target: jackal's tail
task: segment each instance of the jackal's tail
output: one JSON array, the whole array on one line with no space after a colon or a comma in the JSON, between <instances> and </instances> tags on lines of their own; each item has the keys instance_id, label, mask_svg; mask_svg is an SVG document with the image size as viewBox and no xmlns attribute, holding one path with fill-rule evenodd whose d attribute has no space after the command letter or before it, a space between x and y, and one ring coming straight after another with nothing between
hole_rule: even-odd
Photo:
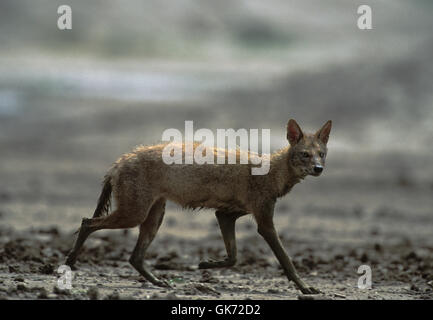
<instances>
[{"instance_id":1,"label":"jackal's tail","mask_svg":"<svg viewBox=\"0 0 433 320\"><path fill-rule=\"evenodd\" d=\"M99 217L103 215L108 215L110 209L111 203L111 195L112 191L111 178L110 174L104 177L103 186L101 194L98 200L97 206L94 213L93 218Z\"/></svg>"}]
</instances>

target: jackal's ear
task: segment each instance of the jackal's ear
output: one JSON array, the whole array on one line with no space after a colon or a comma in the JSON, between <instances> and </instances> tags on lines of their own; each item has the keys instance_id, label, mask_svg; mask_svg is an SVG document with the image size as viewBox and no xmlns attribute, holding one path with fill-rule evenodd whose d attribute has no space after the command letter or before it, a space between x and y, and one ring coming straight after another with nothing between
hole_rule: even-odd
<instances>
[{"instance_id":1,"label":"jackal's ear","mask_svg":"<svg viewBox=\"0 0 433 320\"><path fill-rule=\"evenodd\" d=\"M295 120L291 119L290 119L287 125L287 138L291 146L293 146L295 145L302 139L303 135L303 134L301 129Z\"/></svg>"},{"instance_id":2,"label":"jackal's ear","mask_svg":"<svg viewBox=\"0 0 433 320\"><path fill-rule=\"evenodd\" d=\"M329 137L332 125L332 121L330 120L328 120L323 126L320 130L317 131L315 135L317 139L321 140L324 144L327 144Z\"/></svg>"}]
</instances>

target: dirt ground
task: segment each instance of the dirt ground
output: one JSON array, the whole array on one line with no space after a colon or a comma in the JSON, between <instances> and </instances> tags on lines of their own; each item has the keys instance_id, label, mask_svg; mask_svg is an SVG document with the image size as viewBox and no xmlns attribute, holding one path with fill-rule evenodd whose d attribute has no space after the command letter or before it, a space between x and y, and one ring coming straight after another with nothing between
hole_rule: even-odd
<instances>
[{"instance_id":1,"label":"dirt ground","mask_svg":"<svg viewBox=\"0 0 433 320\"><path fill-rule=\"evenodd\" d=\"M128 262L137 235L137 231L103 231L96 233L88 240L73 273L72 290L61 290L56 286L60 275L56 270L62 265L74 239L73 232L60 231L57 227L30 228L19 231L1 226L0 234L0 298L5 299L299 299L306 298L284 276L281 269L263 239L257 234L255 224L251 218L245 217L238 222L238 265L227 269L198 270L197 265L201 259L223 257L225 252L217 224L211 212L181 212L177 210L169 210L161 231L149 249L146 261L158 277L166 279L173 289L161 289L143 280ZM406 234L386 227L403 222L396 215L387 216L388 212L378 212L373 225L359 208L333 217L321 218L317 210L311 209L307 216L286 217L283 206L277 213L280 232L283 243L290 253L299 272L307 282L324 292L314 299L433 299L433 247L422 234L413 238L413 229L419 227L416 222L412 224ZM369 265L372 270L372 289L359 289L357 269L361 265ZM333 227L339 221L343 221L347 228L337 230ZM363 229L355 229L353 225L365 225Z\"/></svg>"}]
</instances>

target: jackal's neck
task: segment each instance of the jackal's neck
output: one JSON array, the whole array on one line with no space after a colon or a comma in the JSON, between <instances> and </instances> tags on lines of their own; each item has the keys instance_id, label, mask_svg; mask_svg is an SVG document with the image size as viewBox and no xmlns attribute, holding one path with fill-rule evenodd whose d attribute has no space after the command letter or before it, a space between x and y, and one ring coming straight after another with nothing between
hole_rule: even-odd
<instances>
[{"instance_id":1,"label":"jackal's neck","mask_svg":"<svg viewBox=\"0 0 433 320\"><path fill-rule=\"evenodd\" d=\"M274 190L276 197L281 197L288 193L294 185L300 182L300 180L304 178L297 175L296 170L291 166L289 161L290 153L290 147L286 147L276 152L271 155L270 168L269 175L270 181Z\"/></svg>"}]
</instances>

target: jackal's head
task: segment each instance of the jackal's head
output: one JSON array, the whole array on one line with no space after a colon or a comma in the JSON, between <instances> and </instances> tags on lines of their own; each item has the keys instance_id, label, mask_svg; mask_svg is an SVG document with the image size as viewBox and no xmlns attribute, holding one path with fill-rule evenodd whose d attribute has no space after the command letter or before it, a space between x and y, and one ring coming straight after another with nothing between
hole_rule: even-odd
<instances>
[{"instance_id":1,"label":"jackal's head","mask_svg":"<svg viewBox=\"0 0 433 320\"><path fill-rule=\"evenodd\" d=\"M319 176L322 172L324 168L327 151L327 144L332 125L330 120L325 123L321 129L314 134L304 134L295 120L290 119L287 125L287 138L291 146L289 152L289 163L300 177L304 177L308 175Z\"/></svg>"}]
</instances>

